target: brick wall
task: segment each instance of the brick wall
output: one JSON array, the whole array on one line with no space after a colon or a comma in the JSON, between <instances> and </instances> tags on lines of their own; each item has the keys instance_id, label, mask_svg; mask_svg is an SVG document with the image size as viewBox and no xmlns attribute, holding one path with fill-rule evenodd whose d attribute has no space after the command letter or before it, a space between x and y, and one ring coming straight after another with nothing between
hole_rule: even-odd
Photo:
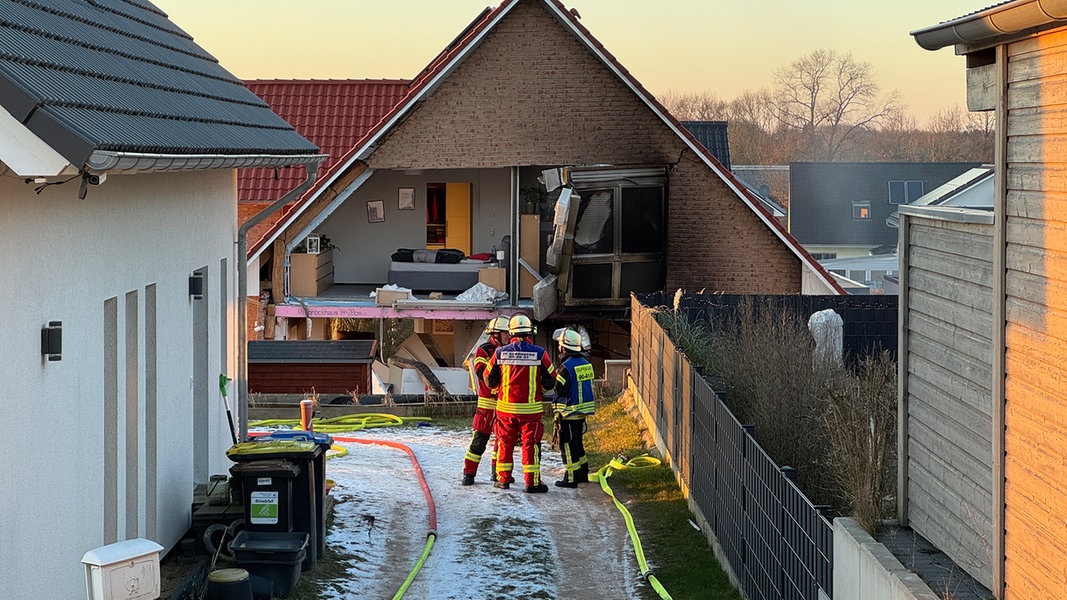
<instances>
[{"instance_id":1,"label":"brick wall","mask_svg":"<svg viewBox=\"0 0 1067 600\"><path fill-rule=\"evenodd\" d=\"M619 165L678 165L670 176L667 287L738 293L799 293L801 281L799 261L726 185L700 162L679 137L613 73L537 3L522 2L501 22L469 57L436 90L384 139L383 143L366 162L375 169L434 168L488 168L536 165L614 164Z\"/></svg>"}]
</instances>

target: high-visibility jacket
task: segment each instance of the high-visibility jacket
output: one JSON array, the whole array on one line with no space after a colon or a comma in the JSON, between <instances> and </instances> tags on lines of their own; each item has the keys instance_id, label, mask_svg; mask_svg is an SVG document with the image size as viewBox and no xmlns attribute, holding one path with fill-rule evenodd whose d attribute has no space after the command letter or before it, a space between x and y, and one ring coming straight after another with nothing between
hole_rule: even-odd
<instances>
[{"instance_id":1,"label":"high-visibility jacket","mask_svg":"<svg viewBox=\"0 0 1067 600\"><path fill-rule=\"evenodd\" d=\"M543 412L543 393L553 389L555 382L555 369L547 352L525 338L515 338L512 342L496 349L489 361L489 366L485 380L490 389L500 387L497 405L497 413L516 414L539 414Z\"/></svg>"},{"instance_id":2,"label":"high-visibility jacket","mask_svg":"<svg viewBox=\"0 0 1067 600\"><path fill-rule=\"evenodd\" d=\"M478 346L475 351L469 366L472 388L478 396L478 407L487 409L495 410L497 401L496 391L486 383L484 376L489 364L489 360L498 346L490 341Z\"/></svg>"},{"instance_id":3,"label":"high-visibility jacket","mask_svg":"<svg viewBox=\"0 0 1067 600\"><path fill-rule=\"evenodd\" d=\"M560 365L556 379L556 398L553 404L553 411L565 419L580 419L595 413L595 404L593 391L594 369L588 360L579 354L569 354Z\"/></svg>"}]
</instances>

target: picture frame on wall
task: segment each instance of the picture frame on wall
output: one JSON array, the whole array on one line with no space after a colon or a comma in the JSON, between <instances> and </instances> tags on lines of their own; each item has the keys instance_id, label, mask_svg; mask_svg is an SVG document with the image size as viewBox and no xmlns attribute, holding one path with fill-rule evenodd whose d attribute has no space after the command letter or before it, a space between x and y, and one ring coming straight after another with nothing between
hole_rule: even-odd
<instances>
[{"instance_id":1,"label":"picture frame on wall","mask_svg":"<svg viewBox=\"0 0 1067 600\"><path fill-rule=\"evenodd\" d=\"M385 221L384 206L384 201L379 199L380 200L373 200L367 201L367 217L368 223L379 223Z\"/></svg>"},{"instance_id":2,"label":"picture frame on wall","mask_svg":"<svg viewBox=\"0 0 1067 600\"><path fill-rule=\"evenodd\" d=\"M415 188L411 187L400 187L398 190L398 210L415 210Z\"/></svg>"}]
</instances>

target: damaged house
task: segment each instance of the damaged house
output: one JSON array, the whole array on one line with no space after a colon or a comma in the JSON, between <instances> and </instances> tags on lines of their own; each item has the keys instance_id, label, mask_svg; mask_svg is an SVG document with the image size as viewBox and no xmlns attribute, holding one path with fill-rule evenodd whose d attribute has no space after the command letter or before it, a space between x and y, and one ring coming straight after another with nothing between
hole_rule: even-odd
<instances>
[{"instance_id":1,"label":"damaged house","mask_svg":"<svg viewBox=\"0 0 1067 600\"><path fill-rule=\"evenodd\" d=\"M522 311L538 319L542 336L565 324L580 324L591 334L594 360L628 357L628 310L630 293L680 289L753 294L837 294L843 290L796 242L749 191L600 44L572 12L555 0L508 0L479 14L421 73L406 81L251 81L248 85L294 126L330 154L316 185L295 202L249 250L250 280L260 279L260 295L249 285L251 339L325 339L332 319L414 319L417 331L434 347L437 363L459 366L490 317ZM353 90L350 103L330 104L337 91L323 92L324 113L311 116L295 98L327 85ZM278 185L287 175L260 171L241 174L242 197L252 202L261 186ZM344 129L344 136L327 139L336 128ZM353 141L330 151L345 136ZM389 291L390 283L411 291Z\"/></svg>"}]
</instances>

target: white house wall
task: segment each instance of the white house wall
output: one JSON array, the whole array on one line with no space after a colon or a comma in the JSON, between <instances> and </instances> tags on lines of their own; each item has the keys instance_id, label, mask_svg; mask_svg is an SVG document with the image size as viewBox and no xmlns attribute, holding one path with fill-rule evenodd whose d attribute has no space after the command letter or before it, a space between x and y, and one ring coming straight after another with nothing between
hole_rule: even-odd
<instances>
[{"instance_id":1,"label":"white house wall","mask_svg":"<svg viewBox=\"0 0 1067 600\"><path fill-rule=\"evenodd\" d=\"M382 283L386 281L391 254L399 248L426 248L426 187L427 183L468 182L472 183L472 253L489 252L495 244L499 248L501 238L510 232L510 169L453 170L432 170L409 175L401 171L378 171L331 215L318 230L329 237L338 248L334 255L334 281L339 284ZM397 194L400 187L415 187L415 210L398 210ZM384 200L385 222L367 223L367 201Z\"/></svg>"},{"instance_id":2,"label":"white house wall","mask_svg":"<svg viewBox=\"0 0 1067 600\"><path fill-rule=\"evenodd\" d=\"M27 600L84 597L84 572L80 560L87 550L119 540L145 536L171 549L188 528L194 482L227 470L230 438L217 382L219 373L233 374L234 304L235 175L231 170L173 174L113 175L79 201L77 180L46 188L38 195L20 178L0 176L0 298L0 389L8 431L0 438L2 492L0 499L0 589L5 597ZM41 356L41 329L50 321L62 321L62 361L48 362ZM202 267L207 272L205 299L193 302L188 294L189 274Z\"/></svg>"}]
</instances>

